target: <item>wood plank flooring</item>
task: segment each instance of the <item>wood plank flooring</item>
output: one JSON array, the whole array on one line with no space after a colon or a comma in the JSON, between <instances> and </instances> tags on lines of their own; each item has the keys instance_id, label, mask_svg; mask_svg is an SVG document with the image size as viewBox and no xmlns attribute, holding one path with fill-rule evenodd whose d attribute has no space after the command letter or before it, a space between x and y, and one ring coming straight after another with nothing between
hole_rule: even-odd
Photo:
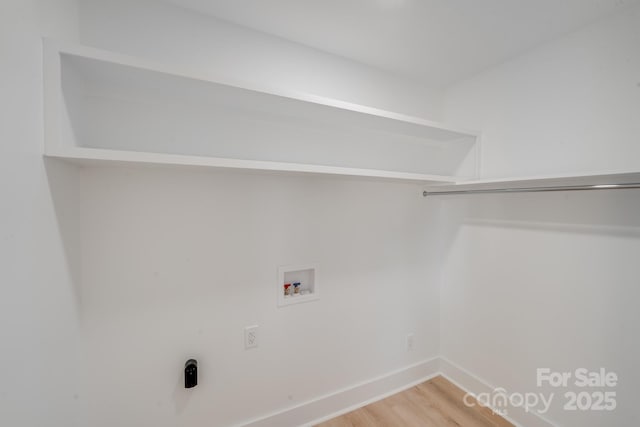
<instances>
[{"instance_id":1,"label":"wood plank flooring","mask_svg":"<svg viewBox=\"0 0 640 427\"><path fill-rule=\"evenodd\" d=\"M493 413L490 409L478 406L470 407L466 406L463 400L465 392L441 376L439 376L397 394L320 424L316 427L484 427L514 427L511 423Z\"/></svg>"}]
</instances>

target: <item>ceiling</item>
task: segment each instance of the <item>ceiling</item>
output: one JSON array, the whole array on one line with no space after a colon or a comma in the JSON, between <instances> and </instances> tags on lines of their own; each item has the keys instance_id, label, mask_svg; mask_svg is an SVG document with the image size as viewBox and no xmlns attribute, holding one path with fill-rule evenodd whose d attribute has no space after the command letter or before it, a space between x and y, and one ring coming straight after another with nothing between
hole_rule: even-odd
<instances>
[{"instance_id":1,"label":"ceiling","mask_svg":"<svg viewBox=\"0 0 640 427\"><path fill-rule=\"evenodd\" d=\"M413 79L433 87L443 87L470 76L540 44L551 40L596 20L638 0L166 0L172 3L267 33L348 58Z\"/></svg>"}]
</instances>

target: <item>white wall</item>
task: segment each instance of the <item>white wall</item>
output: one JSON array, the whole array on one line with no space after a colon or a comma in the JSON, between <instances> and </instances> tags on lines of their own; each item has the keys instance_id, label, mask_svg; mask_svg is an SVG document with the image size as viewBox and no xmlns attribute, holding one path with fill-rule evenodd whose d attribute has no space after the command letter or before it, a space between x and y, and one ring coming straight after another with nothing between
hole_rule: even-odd
<instances>
[{"instance_id":1,"label":"white wall","mask_svg":"<svg viewBox=\"0 0 640 427\"><path fill-rule=\"evenodd\" d=\"M112 2L83 3L80 12L73 1L3 1L0 16L2 112L1 178L0 249L2 255L0 328L2 333L0 404L0 424L15 426L227 425L269 413L437 355L438 339L438 292L435 266L425 263L435 233L427 219L435 213L423 206L418 186L353 180L269 176L162 169L90 169L82 171L64 163L43 160L41 36L74 40L78 37L78 13L84 42L172 62L209 67L232 76L329 96L343 95L346 100L434 117L439 114L439 101L424 96L428 91L364 66L156 3ZM321 263L322 297L318 302L276 309L276 266L304 261ZM189 394L181 387L183 362L192 355L201 361L201 384ZM262 342L257 350L243 351L243 326L259 323ZM415 351L406 352L406 334L415 333ZM166 26L167 16L181 22Z\"/></svg>"},{"instance_id":2,"label":"white wall","mask_svg":"<svg viewBox=\"0 0 640 427\"><path fill-rule=\"evenodd\" d=\"M593 171L632 171L640 168L640 38L640 7L634 7L512 60L447 90L445 101L446 122L482 130L482 174L486 177L505 177Z\"/></svg>"},{"instance_id":3,"label":"white wall","mask_svg":"<svg viewBox=\"0 0 640 427\"><path fill-rule=\"evenodd\" d=\"M161 169L94 168L82 171L41 158L42 127L40 34L74 38L76 27L74 1L4 2L0 15L3 109L1 170L2 330L0 423L8 425L225 425L277 410L438 354L438 332L443 336L441 354L496 385L526 392L534 379L532 367L607 367L620 373L619 410L614 414L589 417L554 411L551 418L567 425L636 425L638 420L631 404L638 398L637 347L634 337L637 266L640 208L635 191L449 199L441 213L438 202L423 201L416 186L351 180ZM447 120L484 131L485 176L638 167L638 9L565 38L452 88L447 98ZM87 44L207 69L232 76L438 119L438 92L412 85L370 68L155 2L84 1L80 6L81 38ZM321 301L277 310L274 287L277 264L320 262L323 292ZM180 387L182 363L189 355L200 358L202 382L192 394ZM255 323L261 324L261 348L242 350L242 327ZM416 333L416 351L405 352L406 333ZM441 295L437 286L440 262L446 254Z\"/></svg>"},{"instance_id":4,"label":"white wall","mask_svg":"<svg viewBox=\"0 0 640 427\"><path fill-rule=\"evenodd\" d=\"M312 177L292 177L168 169L91 168L82 172L82 225L83 341L89 364L83 374L87 381L90 413L85 426L159 426L230 425L283 409L437 355L438 343L438 246L430 244L436 237L436 208L426 208L417 185ZM321 300L277 309L277 265L320 263ZM200 361L200 383L195 390L183 389L182 365L191 356ZM257 349L243 350L243 327L258 323L261 343ZM406 349L406 334L415 333L416 349L410 353Z\"/></svg>"},{"instance_id":5,"label":"white wall","mask_svg":"<svg viewBox=\"0 0 640 427\"><path fill-rule=\"evenodd\" d=\"M425 209L419 185L315 177L281 176L174 169L97 168L83 170L80 177L82 272L81 334L86 363L82 373L88 397L85 426L157 426L232 425L283 409L438 355L438 244L434 208ZM157 2L83 1L80 5L81 40L86 44L225 74L235 78L436 118L440 113L439 94L356 63ZM320 263L322 292L320 301L277 309L276 305L276 275L279 264ZM189 356L200 360L201 380L195 391L182 388L182 366ZM246 352L243 347L243 327L260 324L260 347ZM415 333L415 351L406 351L406 335Z\"/></svg>"},{"instance_id":6,"label":"white wall","mask_svg":"<svg viewBox=\"0 0 640 427\"><path fill-rule=\"evenodd\" d=\"M640 375L637 365L640 355L636 327L640 322L636 301L640 298L640 193L636 190L608 191L603 192L518 194L449 197L442 200L449 238L441 292L441 355L495 386L514 392L536 392L536 367L547 367L558 371L604 367L619 373L618 409L614 413L566 412L557 404L547 418L566 426L639 425L637 405ZM446 98L446 120L483 130L483 176L511 176L582 171L639 169L640 163L640 10L636 7L513 60L450 89ZM564 389L556 390L556 403L564 402Z\"/></svg>"},{"instance_id":7,"label":"white wall","mask_svg":"<svg viewBox=\"0 0 640 427\"><path fill-rule=\"evenodd\" d=\"M442 119L442 91L424 86L356 62L211 17L153 0L80 0L80 6L82 43L178 65L192 67L203 72L210 70L213 74L248 82L258 82L263 85L319 95L437 120Z\"/></svg>"},{"instance_id":8,"label":"white wall","mask_svg":"<svg viewBox=\"0 0 640 427\"><path fill-rule=\"evenodd\" d=\"M41 34L71 39L77 34L76 9L73 1L38 1L11 0L0 3L0 115L2 119L0 127L0 245L0 335L3 339L0 354L0 426L74 426L84 397L77 377L77 364L79 360L78 293L73 281L73 272L68 262L74 235L72 230L63 237L61 231L74 221L73 177L69 170L45 166L42 157L42 95ZM66 185L65 190L59 192L58 200L70 209L61 209L67 216L57 218L48 183L49 176L55 176L56 183Z\"/></svg>"},{"instance_id":9,"label":"white wall","mask_svg":"<svg viewBox=\"0 0 640 427\"><path fill-rule=\"evenodd\" d=\"M557 406L547 418L567 426L637 425L639 421L636 405L640 380L637 362L640 355L636 328L640 321L636 305L640 292L637 285L640 274L640 198L635 190L616 192L485 196L449 199L444 215L458 221L452 225L452 240L444 270L441 294L441 355L497 387L503 387L512 392L536 392L536 367L568 372L583 367L594 370L603 367L619 374L618 407L614 413L570 413ZM562 394L568 389L559 389L555 402L565 402Z\"/></svg>"}]
</instances>

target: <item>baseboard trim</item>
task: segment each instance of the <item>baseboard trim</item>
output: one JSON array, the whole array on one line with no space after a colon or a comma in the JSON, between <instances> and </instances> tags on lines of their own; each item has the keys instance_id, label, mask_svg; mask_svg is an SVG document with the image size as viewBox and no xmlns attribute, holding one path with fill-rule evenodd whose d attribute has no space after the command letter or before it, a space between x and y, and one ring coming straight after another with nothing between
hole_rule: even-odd
<instances>
[{"instance_id":1,"label":"baseboard trim","mask_svg":"<svg viewBox=\"0 0 640 427\"><path fill-rule=\"evenodd\" d=\"M496 389L486 381L456 364L442 357L435 357L388 373L375 378L346 387L294 406L242 423L235 427L274 427L293 426L308 427L344 414L410 388L437 376L441 375L462 389L476 395L480 393L489 393ZM509 408L508 416L503 417L518 427L556 427L553 423L542 416L516 408Z\"/></svg>"},{"instance_id":2,"label":"baseboard trim","mask_svg":"<svg viewBox=\"0 0 640 427\"><path fill-rule=\"evenodd\" d=\"M486 381L473 374L456 364L440 356L439 361L440 375L467 392L477 395L481 393L489 393L496 389ZM518 427L555 427L554 424L542 416L531 412L527 412L521 408L508 408L508 415L503 417Z\"/></svg>"},{"instance_id":3,"label":"baseboard trim","mask_svg":"<svg viewBox=\"0 0 640 427\"><path fill-rule=\"evenodd\" d=\"M327 394L300 404L244 423L241 427L261 427L308 426L333 418L407 389L432 378L439 374L439 357L434 357L380 376Z\"/></svg>"}]
</instances>

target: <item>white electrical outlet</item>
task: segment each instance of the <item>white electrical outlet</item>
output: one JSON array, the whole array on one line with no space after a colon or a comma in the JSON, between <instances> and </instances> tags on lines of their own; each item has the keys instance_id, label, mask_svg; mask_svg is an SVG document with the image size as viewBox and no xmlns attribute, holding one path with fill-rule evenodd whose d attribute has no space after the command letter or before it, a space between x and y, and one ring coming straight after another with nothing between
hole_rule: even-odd
<instances>
[{"instance_id":1,"label":"white electrical outlet","mask_svg":"<svg viewBox=\"0 0 640 427\"><path fill-rule=\"evenodd\" d=\"M245 348L246 349L258 347L258 325L254 325L252 326L248 326L244 328Z\"/></svg>"},{"instance_id":2,"label":"white electrical outlet","mask_svg":"<svg viewBox=\"0 0 640 427\"><path fill-rule=\"evenodd\" d=\"M406 343L407 351L413 351L414 349L414 335L413 333L409 333L406 338Z\"/></svg>"}]
</instances>

